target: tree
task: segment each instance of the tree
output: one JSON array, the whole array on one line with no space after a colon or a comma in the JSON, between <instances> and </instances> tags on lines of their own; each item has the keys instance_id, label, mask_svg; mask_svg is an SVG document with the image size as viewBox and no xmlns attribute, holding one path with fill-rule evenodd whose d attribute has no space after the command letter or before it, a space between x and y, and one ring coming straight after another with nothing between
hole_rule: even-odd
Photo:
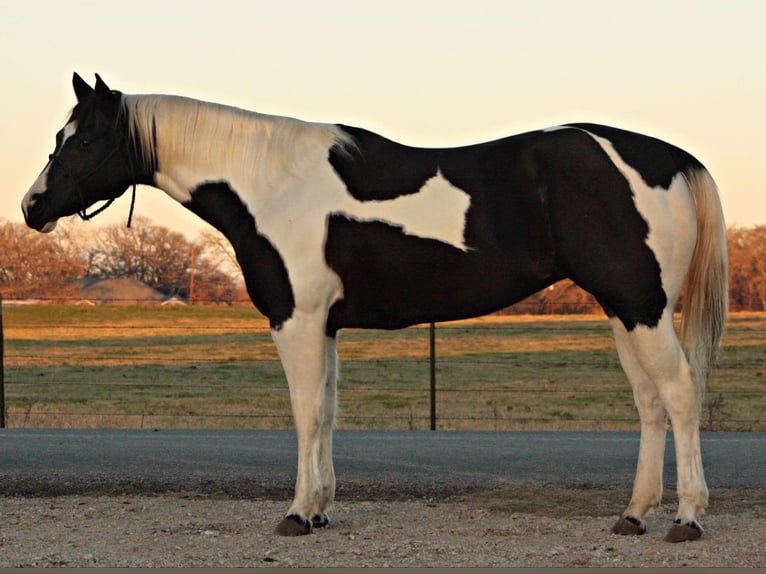
<instances>
[{"instance_id":1,"label":"tree","mask_svg":"<svg viewBox=\"0 0 766 574\"><path fill-rule=\"evenodd\" d=\"M730 302L732 309L763 310L766 306L766 226L762 225L752 228L746 228L732 227L727 230L727 240L729 255L729 280Z\"/></svg>"},{"instance_id":2,"label":"tree","mask_svg":"<svg viewBox=\"0 0 766 574\"><path fill-rule=\"evenodd\" d=\"M195 299L205 298L215 301L223 301L230 304L236 302L251 302L245 289L244 280L232 245L222 233L214 228L210 228L201 232L195 243L203 249L195 279Z\"/></svg>"},{"instance_id":3,"label":"tree","mask_svg":"<svg viewBox=\"0 0 766 574\"><path fill-rule=\"evenodd\" d=\"M75 250L72 243L54 236L39 233L30 229L25 224L0 221L0 289L6 297L15 298L66 297L70 280L82 274L82 263Z\"/></svg>"},{"instance_id":4,"label":"tree","mask_svg":"<svg viewBox=\"0 0 766 574\"><path fill-rule=\"evenodd\" d=\"M138 216L133 219L132 227L128 228L118 223L101 228L96 235L96 244L90 248L88 259L90 275L104 278L127 277L140 281L159 291L169 295L182 294L184 290L188 291L192 244L181 234L153 224L149 218Z\"/></svg>"},{"instance_id":5,"label":"tree","mask_svg":"<svg viewBox=\"0 0 766 574\"><path fill-rule=\"evenodd\" d=\"M500 314L514 315L519 314L569 314L596 313L600 311L601 307L593 296L579 287L572 280L564 279L531 295L513 306L501 310Z\"/></svg>"},{"instance_id":6,"label":"tree","mask_svg":"<svg viewBox=\"0 0 766 574\"><path fill-rule=\"evenodd\" d=\"M227 238L219 231L212 227L201 232L197 240L197 244L203 247L206 258L212 266L228 274L236 276L241 276L241 271L233 247Z\"/></svg>"},{"instance_id":7,"label":"tree","mask_svg":"<svg viewBox=\"0 0 766 574\"><path fill-rule=\"evenodd\" d=\"M219 269L217 257L209 258L207 245L191 242L181 234L162 226L154 225L148 217L136 216L130 229L118 223L102 228L96 235L96 243L90 247L85 264L88 276L105 278L126 277L138 280L167 295L177 295L188 298L194 273L194 301L217 301L230 303L235 295L236 282L230 275Z\"/></svg>"}]
</instances>

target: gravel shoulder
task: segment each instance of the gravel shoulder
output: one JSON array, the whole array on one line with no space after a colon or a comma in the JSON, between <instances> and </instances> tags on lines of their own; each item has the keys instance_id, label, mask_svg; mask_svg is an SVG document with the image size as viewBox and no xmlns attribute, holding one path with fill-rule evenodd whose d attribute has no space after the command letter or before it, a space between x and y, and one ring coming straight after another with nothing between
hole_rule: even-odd
<instances>
[{"instance_id":1,"label":"gravel shoulder","mask_svg":"<svg viewBox=\"0 0 766 574\"><path fill-rule=\"evenodd\" d=\"M624 490L577 490L515 487L440 498L363 499L361 495L338 497L330 526L303 538L281 538L272 531L288 504L283 501L185 495L116 495L0 498L0 567L98 566L103 567L261 567L437 566L512 567L543 566L639 566L766 567L766 490L713 490L703 538L692 543L670 544L662 540L674 516L674 493L667 493L665 505L649 517L649 533L639 537L620 537L608 532L628 493Z\"/></svg>"}]
</instances>

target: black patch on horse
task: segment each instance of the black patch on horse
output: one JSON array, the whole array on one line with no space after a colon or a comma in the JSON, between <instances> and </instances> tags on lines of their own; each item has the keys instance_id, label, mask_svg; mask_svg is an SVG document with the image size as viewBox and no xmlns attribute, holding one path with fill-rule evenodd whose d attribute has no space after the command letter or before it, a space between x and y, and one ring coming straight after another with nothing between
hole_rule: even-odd
<instances>
[{"instance_id":1,"label":"black patch on horse","mask_svg":"<svg viewBox=\"0 0 766 574\"><path fill-rule=\"evenodd\" d=\"M522 253L516 256L498 251L491 252L463 251L441 241L406 235L400 227L377 221L359 221L336 213L329 218L325 255L328 265L340 276L343 286L343 298L331 307L328 318L327 333L333 336L339 328L350 327L396 329L423 322L452 320L477 316L495 311L520 300L551 282L551 269L541 269L540 263Z\"/></svg>"},{"instance_id":2,"label":"black patch on horse","mask_svg":"<svg viewBox=\"0 0 766 574\"><path fill-rule=\"evenodd\" d=\"M400 196L417 193L429 179L437 175L438 159L439 155L438 151L411 147L396 143L372 132L359 128L339 125L340 129L353 136L355 145L335 146L330 150L329 161L351 195L359 201L384 200L393 199Z\"/></svg>"},{"instance_id":3,"label":"black patch on horse","mask_svg":"<svg viewBox=\"0 0 766 574\"><path fill-rule=\"evenodd\" d=\"M612 127L586 123L569 124L569 126L582 129L610 141L621 158L638 172L650 187L661 187L667 190L675 176L690 169L702 169L703 165L695 158L688 153L659 139Z\"/></svg>"},{"instance_id":4,"label":"black patch on horse","mask_svg":"<svg viewBox=\"0 0 766 574\"><path fill-rule=\"evenodd\" d=\"M257 309L269 319L271 328L277 329L292 316L295 306L295 301L287 270L281 257L269 240L258 232L255 219L228 183L222 181L202 184L193 190L191 201L184 203L186 207L222 232L232 244L244 277L249 295Z\"/></svg>"},{"instance_id":5,"label":"black patch on horse","mask_svg":"<svg viewBox=\"0 0 766 574\"><path fill-rule=\"evenodd\" d=\"M597 142L588 134L575 130L558 130L538 139L535 143L539 174L546 187L550 223L559 268L581 287L593 294L609 315L619 317L629 331L637 325L656 326L667 303L667 298L662 286L659 263L646 242L650 228L637 209L628 181ZM670 169L667 165L664 179L669 180Z\"/></svg>"}]
</instances>

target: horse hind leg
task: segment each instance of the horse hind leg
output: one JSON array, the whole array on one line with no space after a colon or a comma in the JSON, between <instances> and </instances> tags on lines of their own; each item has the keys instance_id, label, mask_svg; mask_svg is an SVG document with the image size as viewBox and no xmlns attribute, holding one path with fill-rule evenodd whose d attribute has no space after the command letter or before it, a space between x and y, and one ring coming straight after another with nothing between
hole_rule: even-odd
<instances>
[{"instance_id":1,"label":"horse hind leg","mask_svg":"<svg viewBox=\"0 0 766 574\"><path fill-rule=\"evenodd\" d=\"M624 535L638 535L646 532L645 515L653 510L660 504L663 486L662 480L664 451L667 426L665 414L658 389L641 365L635 353L628 333L620 320L613 318L610 322L616 343L621 364L631 385L635 402L640 416L641 434L637 470L631 500L627 508L612 528L612 533Z\"/></svg>"},{"instance_id":2,"label":"horse hind leg","mask_svg":"<svg viewBox=\"0 0 766 574\"><path fill-rule=\"evenodd\" d=\"M702 465L699 435L699 414L697 390L689 366L674 329L671 309L666 309L658 325L651 328L640 325L626 335L638 363L652 382L672 425L677 464L679 506L674 525L665 539L674 542L700 538L703 529L697 519L707 506L708 494ZM655 438L649 439L656 449L659 445L657 432Z\"/></svg>"}]
</instances>

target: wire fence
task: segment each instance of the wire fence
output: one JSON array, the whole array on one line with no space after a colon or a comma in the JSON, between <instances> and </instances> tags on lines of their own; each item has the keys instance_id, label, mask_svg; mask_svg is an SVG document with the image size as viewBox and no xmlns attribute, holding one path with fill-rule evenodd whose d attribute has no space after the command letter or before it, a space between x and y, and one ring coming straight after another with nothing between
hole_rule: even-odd
<instances>
[{"instance_id":1,"label":"wire fence","mask_svg":"<svg viewBox=\"0 0 766 574\"><path fill-rule=\"evenodd\" d=\"M3 423L10 427L118 428L292 428L292 419L288 388L264 319L233 307L144 308L37 306L5 313L5 352L0 354L0 382L4 364ZM631 390L620 367L609 328L602 316L551 317L541 314L521 317L490 316L474 321L418 326L398 331L348 331L340 336L341 371L338 428L508 430L638 430L639 424ZM764 431L765 392L761 383L766 373L766 329L764 316L746 315L731 322L732 345L725 350L706 400L701 423L706 430Z\"/></svg>"}]
</instances>

